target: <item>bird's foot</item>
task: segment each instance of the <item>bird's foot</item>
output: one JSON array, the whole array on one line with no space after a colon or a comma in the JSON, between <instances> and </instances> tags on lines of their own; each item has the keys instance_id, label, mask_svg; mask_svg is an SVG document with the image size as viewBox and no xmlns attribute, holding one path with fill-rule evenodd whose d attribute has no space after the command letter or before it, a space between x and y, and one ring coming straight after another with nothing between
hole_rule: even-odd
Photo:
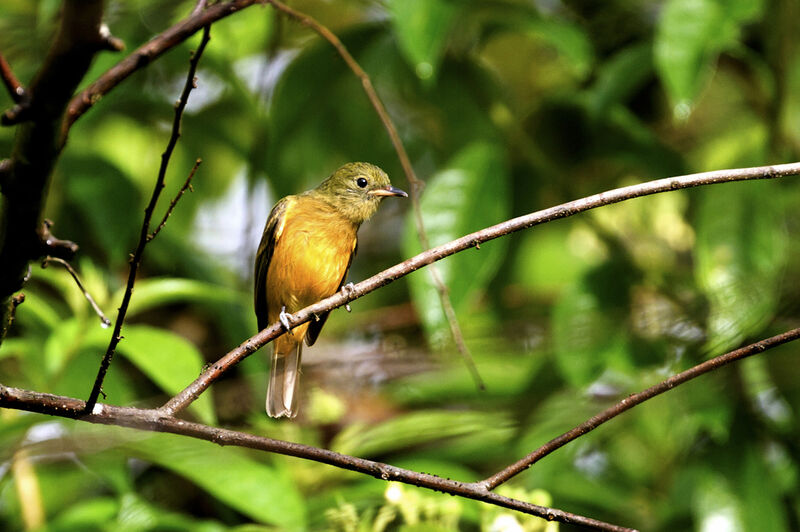
<instances>
[{"instance_id":1,"label":"bird's foot","mask_svg":"<svg viewBox=\"0 0 800 532\"><path fill-rule=\"evenodd\" d=\"M288 332L291 336L292 332L290 324L290 320L293 316L291 314L286 312L286 308L284 305L279 315L279 320L281 324L287 332Z\"/></svg>"},{"instance_id":2,"label":"bird's foot","mask_svg":"<svg viewBox=\"0 0 800 532\"><path fill-rule=\"evenodd\" d=\"M341 287L341 292L346 296L350 294L351 294L354 289L354 285L351 281ZM344 307L347 312L351 312L351 308L349 304L350 303L345 303Z\"/></svg>"}]
</instances>

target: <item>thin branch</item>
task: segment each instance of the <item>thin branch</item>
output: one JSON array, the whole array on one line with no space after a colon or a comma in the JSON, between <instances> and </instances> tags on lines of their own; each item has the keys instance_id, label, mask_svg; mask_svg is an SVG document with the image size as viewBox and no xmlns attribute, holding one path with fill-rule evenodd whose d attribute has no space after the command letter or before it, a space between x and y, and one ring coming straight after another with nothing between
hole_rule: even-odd
<instances>
[{"instance_id":1,"label":"thin branch","mask_svg":"<svg viewBox=\"0 0 800 532\"><path fill-rule=\"evenodd\" d=\"M24 293L18 293L11 297L8 302L9 307L5 313L6 317L3 326L2 335L4 338L12 326L15 319L16 310L19 305L24 302L25 298Z\"/></svg>"},{"instance_id":2,"label":"thin branch","mask_svg":"<svg viewBox=\"0 0 800 532\"><path fill-rule=\"evenodd\" d=\"M40 255L56 257L66 260L71 260L77 252L79 248L77 244L69 240L59 239L53 235L51 229L54 224L51 220L45 219L39 229L38 234L41 246Z\"/></svg>"},{"instance_id":3,"label":"thin branch","mask_svg":"<svg viewBox=\"0 0 800 532\"><path fill-rule=\"evenodd\" d=\"M203 28L203 36L196 52L192 53L188 74L180 97L176 105L170 138L162 155L158 176L149 202L145 210L138 243L130 262L129 274L123 299L118 311L113 333L101 364L86 406L89 412L93 408L101 392L104 379L114 354L117 345L122 338L121 331L132 295L138 269L140 265L145 247L149 240L150 224L155 207L163 189L167 170L171 156L180 136L181 119L191 91L194 87L196 69L203 52L210 39L210 25Z\"/></svg>"},{"instance_id":4,"label":"thin branch","mask_svg":"<svg viewBox=\"0 0 800 532\"><path fill-rule=\"evenodd\" d=\"M430 243L423 222L419 197L425 183L417 177L397 130L380 98L375 90L370 77L361 67L334 33L311 16L296 10L277 0L265 0L273 7L313 30L333 46L353 73L359 78L366 95L387 131L410 186L410 195L418 238L423 249L430 249ZM479 374L473 358L466 345L447 287L435 266L431 266L432 279L437 291L454 341L479 389L484 391L485 385Z\"/></svg>"},{"instance_id":5,"label":"thin branch","mask_svg":"<svg viewBox=\"0 0 800 532\"><path fill-rule=\"evenodd\" d=\"M800 328L796 328L708 360L640 392L629 396L569 431L543 445L527 456L479 483L490 491L525 470L541 459L579 437L593 430L602 424L643 402L697 377L731 363L800 338Z\"/></svg>"},{"instance_id":6,"label":"thin branch","mask_svg":"<svg viewBox=\"0 0 800 532\"><path fill-rule=\"evenodd\" d=\"M611 190L505 221L420 253L353 286L351 290L340 292L294 313L291 320L292 326L297 326L321 314L346 304L425 266L449 256L505 235L551 221L572 216L595 208L657 193L706 185L757 179L770 179L800 174L800 162L780 165L715 171L661 179ZM275 323L251 337L213 364L185 389L162 406L162 411L172 415L185 408L229 368L245 358L284 332L281 323Z\"/></svg>"},{"instance_id":7,"label":"thin branch","mask_svg":"<svg viewBox=\"0 0 800 532\"><path fill-rule=\"evenodd\" d=\"M104 96L132 74L148 65L157 58L181 43L204 27L252 5L263 3L264 0L232 0L230 1L217 3L200 12L180 21L135 50L129 55L72 98L69 104L63 128L66 133L73 123Z\"/></svg>"},{"instance_id":8,"label":"thin branch","mask_svg":"<svg viewBox=\"0 0 800 532\"><path fill-rule=\"evenodd\" d=\"M218 428L165 416L161 411L97 404L89 411L87 403L77 399L8 387L0 385L0 407L11 408L76 419L93 423L120 426L142 430L170 433L205 440L218 445L228 445L248 448L306 459L365 474L382 480L395 481L468 498L540 517L547 520L573 524L597 530L620 532L630 529L556 509L539 506L493 493L476 483L466 483L405 469L320 448L258 436L242 432Z\"/></svg>"},{"instance_id":9,"label":"thin branch","mask_svg":"<svg viewBox=\"0 0 800 532\"><path fill-rule=\"evenodd\" d=\"M48 262L54 262L62 265L69 272L86 299L88 301L99 318L103 327L108 327L111 323L109 319L104 314L92 297L90 293L86 290L77 273L69 262L57 257L48 257L43 258L42 267L45 268Z\"/></svg>"},{"instance_id":10,"label":"thin branch","mask_svg":"<svg viewBox=\"0 0 800 532\"><path fill-rule=\"evenodd\" d=\"M168 219L169 218L178 202L186 191L186 190L193 191L191 184L191 182L199 166L202 162L202 159L198 158L195 162L182 187L176 195L171 201L161 221L154 231L148 235L148 240L153 240L165 225Z\"/></svg>"},{"instance_id":11,"label":"thin branch","mask_svg":"<svg viewBox=\"0 0 800 532\"><path fill-rule=\"evenodd\" d=\"M26 95L26 91L14 74L10 66L1 53L0 55L0 76L13 101L18 104L24 100Z\"/></svg>"}]
</instances>

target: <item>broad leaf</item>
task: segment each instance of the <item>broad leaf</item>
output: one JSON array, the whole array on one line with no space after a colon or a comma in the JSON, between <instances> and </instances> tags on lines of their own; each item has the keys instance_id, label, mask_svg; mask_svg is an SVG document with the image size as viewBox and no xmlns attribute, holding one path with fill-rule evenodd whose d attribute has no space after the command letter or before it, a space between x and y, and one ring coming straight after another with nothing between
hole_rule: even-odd
<instances>
[{"instance_id":1,"label":"broad leaf","mask_svg":"<svg viewBox=\"0 0 800 532\"><path fill-rule=\"evenodd\" d=\"M268 465L250 458L243 450L230 447L224 448L199 440L167 434L154 434L144 439L125 443L124 448L138 458L151 462L176 473L193 482L221 501L254 520L279 526L284 530L299 530L304 528L305 516L304 503L292 481Z\"/></svg>"},{"instance_id":2,"label":"broad leaf","mask_svg":"<svg viewBox=\"0 0 800 532\"><path fill-rule=\"evenodd\" d=\"M780 276L786 259L787 239L781 209L777 207L774 200L781 184L772 182L754 182L719 186L704 189L698 211L695 274L701 288L707 297L709 306L706 347L710 354L717 354L737 346L750 336L757 333L772 317L777 308Z\"/></svg>"},{"instance_id":3,"label":"broad leaf","mask_svg":"<svg viewBox=\"0 0 800 532\"><path fill-rule=\"evenodd\" d=\"M751 20L760 13L763 3L746 0L725 1L721 0L669 0L664 7L656 31L654 49L656 68L673 103L675 116L682 119L687 118L694 102L703 86L709 78L717 55L723 50L734 46L738 43L740 26Z\"/></svg>"},{"instance_id":4,"label":"broad leaf","mask_svg":"<svg viewBox=\"0 0 800 532\"><path fill-rule=\"evenodd\" d=\"M159 306L170 304L187 302L205 304L228 304L238 302L240 294L225 287L190 279L174 278L158 278L137 281L128 311L129 317ZM110 300L117 303L123 299L124 286Z\"/></svg>"},{"instance_id":5,"label":"broad leaf","mask_svg":"<svg viewBox=\"0 0 800 532\"><path fill-rule=\"evenodd\" d=\"M428 182L421 200L422 215L430 246L436 246L505 220L510 213L510 199L508 189L508 176L503 151L491 144L475 143L460 151L448 165ZM438 262L434 265L447 288L456 313L466 310L474 295L486 286L496 272L506 252L507 239L501 238L481 245L479 249L465 251ZM431 340L441 341L450 333L430 267L409 276L413 300ZM413 218L409 215L404 242L405 253L409 256L422 252Z\"/></svg>"},{"instance_id":6,"label":"broad leaf","mask_svg":"<svg viewBox=\"0 0 800 532\"><path fill-rule=\"evenodd\" d=\"M454 3L446 0L391 0L390 9L396 37L403 54L420 79L427 80L435 78L444 50L449 31L457 12Z\"/></svg>"}]
</instances>

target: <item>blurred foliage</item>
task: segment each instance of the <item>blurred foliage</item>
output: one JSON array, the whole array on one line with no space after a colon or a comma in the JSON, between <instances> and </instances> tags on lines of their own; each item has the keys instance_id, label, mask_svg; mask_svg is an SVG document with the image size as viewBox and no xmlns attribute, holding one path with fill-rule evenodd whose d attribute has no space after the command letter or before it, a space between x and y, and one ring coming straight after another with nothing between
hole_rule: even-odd
<instances>
[{"instance_id":1,"label":"blurred foliage","mask_svg":"<svg viewBox=\"0 0 800 532\"><path fill-rule=\"evenodd\" d=\"M437 263L488 391L479 393L455 351L428 270L421 270L354 303L352 314L334 311L318 346L307 351L302 415L292 422L268 420L262 411L267 361L262 353L249 358L213 386L186 414L201 421L325 447L465 481L482 479L621 398L729 348L788 329L800 322L800 189L796 178L685 190L630 201L506 237ZM695 171L785 162L800 159L800 58L796 36L800 10L793 0L342 0L290 2L332 28L367 71L400 131L418 174L427 182L420 204L432 245L506 219L617 186ZM156 219L160 218L198 156L205 162L159 237L148 246L122 341L104 387L108 403L155 407L193 379L202 367L256 332L251 305L251 263L264 219L275 198L312 187L346 160L368 160L385 168L399 187L407 185L391 145L360 84L329 45L305 28L276 16L269 7L254 7L214 24ZM7 530L303 530L555 530L555 525L470 501L392 484L314 463L187 439L0 411L0 528ZM647 530L799 530L800 347L790 344L675 389L572 443L513 480L500 493ZM196 36L126 80L76 123L52 181L46 211L56 234L82 246L75 267L107 316L115 317L136 238ZM34 267L13 330L0 349L0 383L86 398L109 335L61 266ZM59 0L4 0L0 6L0 51L26 83L41 62L59 17ZM420 250L408 203L390 202L363 228L350 279L356 282ZM195 2L109 0L107 23L131 50L186 15ZM121 59L103 52L92 65L86 84ZM9 155L15 131L0 128L0 155ZM0 90L0 106L12 105Z\"/></svg>"}]
</instances>

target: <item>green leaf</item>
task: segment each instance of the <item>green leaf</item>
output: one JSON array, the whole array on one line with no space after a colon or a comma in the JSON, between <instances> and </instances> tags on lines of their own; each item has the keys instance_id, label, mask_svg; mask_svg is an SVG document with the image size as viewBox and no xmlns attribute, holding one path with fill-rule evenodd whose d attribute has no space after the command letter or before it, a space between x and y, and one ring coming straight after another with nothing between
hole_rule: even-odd
<instances>
[{"instance_id":1,"label":"green leaf","mask_svg":"<svg viewBox=\"0 0 800 532\"><path fill-rule=\"evenodd\" d=\"M111 497L94 497L69 506L58 516L48 524L47 530L55 532L62 531L93 530L103 530L104 526L113 521L119 509L119 503Z\"/></svg>"},{"instance_id":2,"label":"green leaf","mask_svg":"<svg viewBox=\"0 0 800 532\"><path fill-rule=\"evenodd\" d=\"M130 317L156 307L170 304L187 302L214 305L236 303L240 301L240 294L226 287L189 279L175 278L160 278L137 281L128 311L128 317ZM123 287L112 297L111 301L117 302L121 301L124 293Z\"/></svg>"},{"instance_id":3,"label":"green leaf","mask_svg":"<svg viewBox=\"0 0 800 532\"><path fill-rule=\"evenodd\" d=\"M396 35L400 49L419 78L423 80L434 80L444 51L448 35L457 11L454 3L444 0L392 0L389 6Z\"/></svg>"},{"instance_id":4,"label":"green leaf","mask_svg":"<svg viewBox=\"0 0 800 532\"><path fill-rule=\"evenodd\" d=\"M654 48L656 68L675 107L675 115L684 118L688 117L692 103L710 73L711 65L719 46L717 34L724 16L720 7L715 0L670 0L664 8L658 27Z\"/></svg>"},{"instance_id":5,"label":"green leaf","mask_svg":"<svg viewBox=\"0 0 800 532\"><path fill-rule=\"evenodd\" d=\"M782 493L770 471L770 464L764 455L766 451L759 451L752 447L744 449L740 447L736 450L745 456L739 461L740 472L737 492L740 493L743 506L743 520L746 525L743 530L757 530L765 532L779 532L791 529L786 521L786 513L783 507L784 502Z\"/></svg>"},{"instance_id":6,"label":"green leaf","mask_svg":"<svg viewBox=\"0 0 800 532\"><path fill-rule=\"evenodd\" d=\"M429 181L420 202L425 227L431 247L436 246L507 219L510 212L509 179L503 152L496 146L484 143L473 143L457 154L447 166ZM480 250L466 250L434 264L448 289L452 303L457 313L464 312L476 294L484 288L497 271L506 253L507 239L501 238L481 245ZM430 269L426 268L409 276L412 298L428 334L435 343L440 342L449 335L447 322ZM404 241L404 251L408 257L422 252L412 214L408 219Z\"/></svg>"},{"instance_id":7,"label":"green leaf","mask_svg":"<svg viewBox=\"0 0 800 532\"><path fill-rule=\"evenodd\" d=\"M102 158L96 157L71 157L65 159L63 170L69 177L65 185L66 201L77 216L73 223L77 224L73 229L97 241L107 257L113 261L121 261L125 259L132 248L136 237L136 227L130 220L140 220L142 215L139 207L140 195L134 183L119 167ZM130 147L131 131L127 129L123 131L118 130L106 141L113 142L112 138L119 138L122 134L127 142L120 144L114 143L118 150L123 152L137 164L141 164L141 154Z\"/></svg>"},{"instance_id":8,"label":"green leaf","mask_svg":"<svg viewBox=\"0 0 800 532\"><path fill-rule=\"evenodd\" d=\"M172 332L144 325L126 325L122 332L124 337L116 349L169 395L177 394L201 374L204 361L196 347L185 339ZM209 389L188 407L205 423L214 424L216 419ZM108 333L93 332L88 341L99 346L106 346Z\"/></svg>"},{"instance_id":9,"label":"green leaf","mask_svg":"<svg viewBox=\"0 0 800 532\"><path fill-rule=\"evenodd\" d=\"M463 411L437 411L431 410L411 413L395 417L377 425L369 427L357 424L351 425L338 434L330 447L338 452L363 456L371 456L397 451L404 448L437 441L447 438L447 445L452 446L456 437L476 438L486 436L488 432L509 431L510 421L497 413L490 413Z\"/></svg>"},{"instance_id":10,"label":"green leaf","mask_svg":"<svg viewBox=\"0 0 800 532\"><path fill-rule=\"evenodd\" d=\"M590 39L580 26L552 17L544 19L534 19L528 25L529 32L543 39L557 49L566 59L568 64L582 78L588 75L594 63L594 53Z\"/></svg>"},{"instance_id":11,"label":"green leaf","mask_svg":"<svg viewBox=\"0 0 800 532\"><path fill-rule=\"evenodd\" d=\"M599 70L597 78L589 93L588 106L593 117L597 117L610 111L614 105L622 104L643 85L649 80L652 75L653 66L652 61L652 46L647 43L638 43L622 50L609 59Z\"/></svg>"},{"instance_id":12,"label":"green leaf","mask_svg":"<svg viewBox=\"0 0 800 532\"><path fill-rule=\"evenodd\" d=\"M20 324L26 327L39 326L49 330L57 329L61 321L55 302L43 294L39 291L26 293L26 300L17 308L15 320Z\"/></svg>"},{"instance_id":13,"label":"green leaf","mask_svg":"<svg viewBox=\"0 0 800 532\"><path fill-rule=\"evenodd\" d=\"M49 377L61 371L64 366L77 351L83 339L83 323L79 320L75 318L71 318L60 323L46 339L44 351L44 357L45 365L43 369Z\"/></svg>"},{"instance_id":14,"label":"green leaf","mask_svg":"<svg viewBox=\"0 0 800 532\"><path fill-rule=\"evenodd\" d=\"M737 531L746 530L743 519L744 509L741 505L741 501L724 476L708 468L700 477L696 484L692 499L692 508L698 530L724 530Z\"/></svg>"},{"instance_id":15,"label":"green leaf","mask_svg":"<svg viewBox=\"0 0 800 532\"><path fill-rule=\"evenodd\" d=\"M268 465L250 458L243 450L231 447L224 448L199 440L167 434L152 434L145 439L125 443L124 448L136 457L153 463L172 471L193 482L221 501L254 520L275 525L287 530L300 530L304 528L305 510L302 498L291 480Z\"/></svg>"},{"instance_id":16,"label":"green leaf","mask_svg":"<svg viewBox=\"0 0 800 532\"><path fill-rule=\"evenodd\" d=\"M757 17L763 9L763 1L753 2L749 0L669 0L664 7L656 32L654 45L655 65L674 107L674 115L681 119L688 118L692 106L700 91L709 78L718 54L722 51L737 45L741 26Z\"/></svg>"},{"instance_id":17,"label":"green leaf","mask_svg":"<svg viewBox=\"0 0 800 532\"><path fill-rule=\"evenodd\" d=\"M747 338L758 333L773 316L778 304L780 278L785 262L788 243L782 212L773 199L780 194L780 184L771 182L750 182L711 187L703 190L698 210L696 248L695 275L709 305L706 348L710 354L717 354L739 345Z\"/></svg>"},{"instance_id":18,"label":"green leaf","mask_svg":"<svg viewBox=\"0 0 800 532\"><path fill-rule=\"evenodd\" d=\"M450 405L455 401L461 403L468 401L475 404L485 405L489 401L495 401L499 398L512 398L525 391L531 379L545 362L545 358L539 353L524 357L512 349L501 349L494 351L498 346L476 346L470 341L470 351L475 354L477 368L486 386L486 391L476 394L475 380L464 365L446 366L439 370L425 372L399 379L387 385L386 391L395 402L409 406L413 405L430 404Z\"/></svg>"},{"instance_id":19,"label":"green leaf","mask_svg":"<svg viewBox=\"0 0 800 532\"><path fill-rule=\"evenodd\" d=\"M615 270L608 268L598 268L573 287L564 291L553 308L552 323L553 350L557 367L563 378L573 386L584 387L599 377L605 368L621 363L624 367L626 361L630 358L629 347L624 330L620 325L619 301L615 302L609 292L600 290L593 283L611 282ZM625 293L623 280L626 276L618 276L619 283L617 297ZM591 274L595 275L599 279L593 280Z\"/></svg>"}]
</instances>

